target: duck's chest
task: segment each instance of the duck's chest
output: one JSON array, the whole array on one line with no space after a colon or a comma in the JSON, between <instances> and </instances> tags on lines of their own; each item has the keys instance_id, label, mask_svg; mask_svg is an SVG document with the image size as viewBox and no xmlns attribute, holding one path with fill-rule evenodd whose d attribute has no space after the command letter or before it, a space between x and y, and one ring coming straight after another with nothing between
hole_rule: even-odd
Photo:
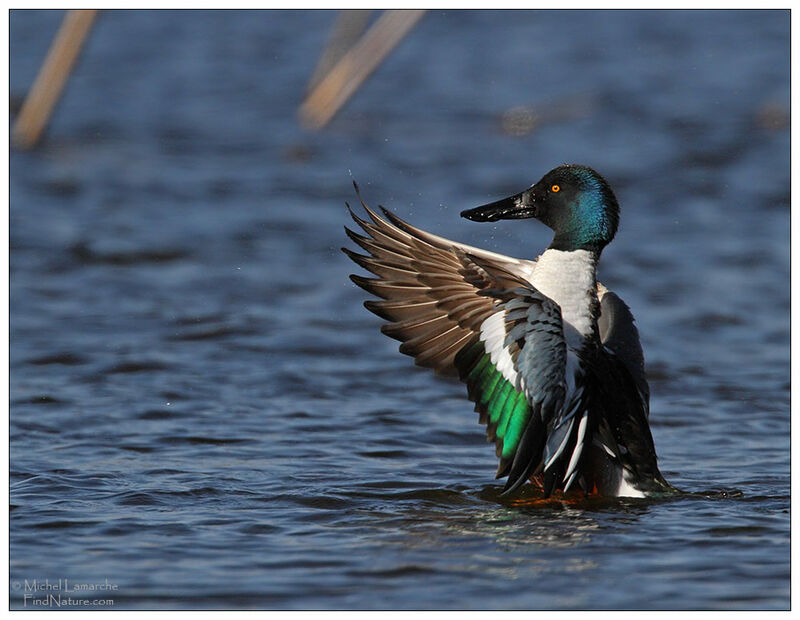
<instances>
[{"instance_id":1,"label":"duck's chest","mask_svg":"<svg viewBox=\"0 0 800 620\"><path fill-rule=\"evenodd\" d=\"M584 250L567 251L548 249L538 259L529 279L532 286L558 304L561 310L565 336L570 347L579 348L586 337L596 331L596 307L597 303L596 284L596 256L591 252Z\"/></svg>"}]
</instances>

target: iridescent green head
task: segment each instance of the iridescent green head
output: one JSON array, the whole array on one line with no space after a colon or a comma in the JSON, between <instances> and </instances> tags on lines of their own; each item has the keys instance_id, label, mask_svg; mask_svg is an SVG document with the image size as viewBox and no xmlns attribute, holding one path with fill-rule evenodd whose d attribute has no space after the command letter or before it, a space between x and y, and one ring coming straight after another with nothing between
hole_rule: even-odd
<instances>
[{"instance_id":1,"label":"iridescent green head","mask_svg":"<svg viewBox=\"0 0 800 620\"><path fill-rule=\"evenodd\" d=\"M495 221L502 219L536 218L554 231L555 235L550 248L569 251L583 249L599 252L612 240L617 230L619 217L619 206L612 190L603 177L589 167L571 164L560 166L550 171L538 182L525 191L496 202L462 212L461 216L474 221Z\"/></svg>"}]
</instances>

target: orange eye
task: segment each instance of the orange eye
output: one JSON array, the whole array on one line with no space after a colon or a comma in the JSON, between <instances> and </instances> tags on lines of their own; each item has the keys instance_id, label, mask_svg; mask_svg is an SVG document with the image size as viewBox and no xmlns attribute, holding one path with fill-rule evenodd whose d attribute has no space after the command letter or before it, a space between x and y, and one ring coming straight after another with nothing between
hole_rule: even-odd
<instances>
[{"instance_id":1,"label":"orange eye","mask_svg":"<svg viewBox=\"0 0 800 620\"><path fill-rule=\"evenodd\" d=\"M552 185L550 189L551 189L552 192L556 193L560 191L560 186L558 185Z\"/></svg>"}]
</instances>

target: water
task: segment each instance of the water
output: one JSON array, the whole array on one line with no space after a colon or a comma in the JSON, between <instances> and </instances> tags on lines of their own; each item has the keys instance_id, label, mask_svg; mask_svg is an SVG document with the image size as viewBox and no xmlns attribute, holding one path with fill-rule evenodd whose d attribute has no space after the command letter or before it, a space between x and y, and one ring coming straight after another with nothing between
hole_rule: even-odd
<instances>
[{"instance_id":1,"label":"water","mask_svg":"<svg viewBox=\"0 0 800 620\"><path fill-rule=\"evenodd\" d=\"M113 601L113 608L325 608L786 609L789 605L789 213L789 12L430 12L323 133L306 132L295 123L296 109L335 14L327 12L103 12L40 150L11 154L10 266L11 318L11 606L32 608L25 581L115 584L110 594L73 592L76 599ZM550 241L537 222L478 225L458 218L458 211L520 190L564 161L591 164L610 180L623 207L620 233L601 259L600 278L631 305L641 330L652 390L652 428L664 475L690 495L666 502L619 500L520 506L498 498L494 457L461 386L414 367L361 305L366 295L346 278L357 269L340 251L354 177L368 202L383 204L422 228L496 251L533 258ZM62 13L14 11L11 15L11 90L22 94L33 78ZM520 105L538 109L540 123L526 134L527 122Z\"/></svg>"}]
</instances>

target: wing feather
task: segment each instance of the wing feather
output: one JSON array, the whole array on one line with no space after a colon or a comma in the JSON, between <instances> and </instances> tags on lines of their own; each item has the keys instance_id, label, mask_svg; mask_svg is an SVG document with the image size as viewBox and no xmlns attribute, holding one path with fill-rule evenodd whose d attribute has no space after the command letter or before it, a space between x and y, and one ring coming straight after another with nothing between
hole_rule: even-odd
<instances>
[{"instance_id":1,"label":"wing feather","mask_svg":"<svg viewBox=\"0 0 800 620\"><path fill-rule=\"evenodd\" d=\"M637 329L635 325L633 316L629 308L619 296L599 285L598 288L601 313L598 320L598 327L602 343L618 357L630 374L636 386L645 408L646 415L649 415L649 388L646 376L644 357Z\"/></svg>"},{"instance_id":2,"label":"wing feather","mask_svg":"<svg viewBox=\"0 0 800 620\"><path fill-rule=\"evenodd\" d=\"M438 374L455 375L458 371L454 363L458 349L477 339L482 322L494 312L500 300L480 293L488 289L524 284L523 275L531 270L532 262L483 251L421 231L385 210L385 219L366 205L359 193L358 197L369 219L361 218L347 207L353 220L366 235L346 229L349 238L366 251L366 255L342 248L355 263L378 277L369 279L358 275L351 275L352 282L381 299L365 302L366 308L389 322L381 329L388 335L401 341L401 352L414 356L417 364L433 367Z\"/></svg>"}]
</instances>

